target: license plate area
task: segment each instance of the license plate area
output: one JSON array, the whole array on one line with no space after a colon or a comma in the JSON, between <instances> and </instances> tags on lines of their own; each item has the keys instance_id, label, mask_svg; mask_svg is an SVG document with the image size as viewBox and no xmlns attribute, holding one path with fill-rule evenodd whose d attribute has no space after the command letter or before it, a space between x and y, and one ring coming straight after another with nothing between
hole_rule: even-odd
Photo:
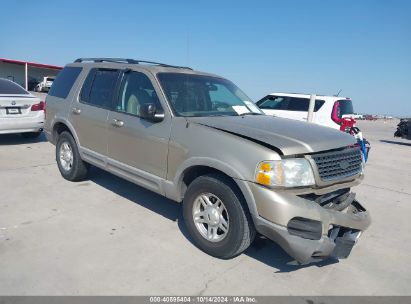
<instances>
[{"instance_id":1,"label":"license plate area","mask_svg":"<svg viewBox=\"0 0 411 304\"><path fill-rule=\"evenodd\" d=\"M336 245L331 255L333 257L338 259L342 259L346 258L350 255L351 251L355 244L355 241L351 239L342 237L340 237L336 239L335 243Z\"/></svg>"},{"instance_id":2,"label":"license plate area","mask_svg":"<svg viewBox=\"0 0 411 304\"><path fill-rule=\"evenodd\" d=\"M339 259L343 259L348 257L350 255L351 251L361 234L361 231L354 229L338 226L334 226L331 230L330 228L328 235L331 240L334 241L335 245L333 252L331 253L331 257Z\"/></svg>"},{"instance_id":3,"label":"license plate area","mask_svg":"<svg viewBox=\"0 0 411 304\"><path fill-rule=\"evenodd\" d=\"M6 114L9 115L16 115L21 114L21 108L19 107L6 107Z\"/></svg>"}]
</instances>

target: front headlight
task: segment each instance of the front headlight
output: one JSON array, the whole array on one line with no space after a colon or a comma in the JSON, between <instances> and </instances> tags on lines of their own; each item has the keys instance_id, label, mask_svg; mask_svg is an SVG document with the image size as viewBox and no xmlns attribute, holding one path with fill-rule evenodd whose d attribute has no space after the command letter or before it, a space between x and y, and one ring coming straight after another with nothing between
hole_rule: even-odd
<instances>
[{"instance_id":1,"label":"front headlight","mask_svg":"<svg viewBox=\"0 0 411 304\"><path fill-rule=\"evenodd\" d=\"M293 159L287 159L272 161L263 161L258 164L255 177L257 183L268 186L296 187L309 186L315 184L313 173L311 166L307 160L302 158L295 158Z\"/></svg>"}]
</instances>

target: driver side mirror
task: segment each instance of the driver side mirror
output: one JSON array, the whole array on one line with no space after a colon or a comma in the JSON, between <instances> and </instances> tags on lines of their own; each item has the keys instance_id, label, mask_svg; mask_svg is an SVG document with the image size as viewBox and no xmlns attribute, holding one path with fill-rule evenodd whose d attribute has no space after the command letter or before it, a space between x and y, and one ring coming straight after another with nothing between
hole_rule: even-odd
<instances>
[{"instance_id":1,"label":"driver side mirror","mask_svg":"<svg viewBox=\"0 0 411 304\"><path fill-rule=\"evenodd\" d=\"M156 113L157 111L155 104L151 103L145 103L140 106L139 115L141 118L154 122L159 122L163 120L164 118L164 113Z\"/></svg>"}]
</instances>

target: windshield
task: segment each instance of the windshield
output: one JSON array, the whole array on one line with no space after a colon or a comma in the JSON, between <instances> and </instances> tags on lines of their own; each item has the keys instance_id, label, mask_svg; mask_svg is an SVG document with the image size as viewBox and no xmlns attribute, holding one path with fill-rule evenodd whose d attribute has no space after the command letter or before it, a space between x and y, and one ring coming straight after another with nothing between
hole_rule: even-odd
<instances>
[{"instance_id":1,"label":"windshield","mask_svg":"<svg viewBox=\"0 0 411 304\"><path fill-rule=\"evenodd\" d=\"M0 79L0 94L12 94L10 95L19 94L30 94L25 90L19 85L11 81L3 79Z\"/></svg>"},{"instance_id":2,"label":"windshield","mask_svg":"<svg viewBox=\"0 0 411 304\"><path fill-rule=\"evenodd\" d=\"M50 81L53 82L54 80L54 78L47 78L46 81Z\"/></svg>"},{"instance_id":3,"label":"windshield","mask_svg":"<svg viewBox=\"0 0 411 304\"><path fill-rule=\"evenodd\" d=\"M237 87L229 81L224 79L210 76L176 73L159 73L158 78L168 100L177 116L189 117L198 116L233 116L259 114L263 114L259 108Z\"/></svg>"}]
</instances>

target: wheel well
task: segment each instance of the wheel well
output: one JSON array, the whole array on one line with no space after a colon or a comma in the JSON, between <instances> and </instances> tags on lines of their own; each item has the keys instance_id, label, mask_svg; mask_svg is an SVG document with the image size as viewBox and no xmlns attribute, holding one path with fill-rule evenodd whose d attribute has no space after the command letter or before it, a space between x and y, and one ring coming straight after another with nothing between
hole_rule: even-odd
<instances>
[{"instance_id":1,"label":"wheel well","mask_svg":"<svg viewBox=\"0 0 411 304\"><path fill-rule=\"evenodd\" d=\"M66 131L70 133L72 136L72 133L68 127L63 123L56 123L53 128L53 139L56 143L58 137L62 132Z\"/></svg>"},{"instance_id":2,"label":"wheel well","mask_svg":"<svg viewBox=\"0 0 411 304\"><path fill-rule=\"evenodd\" d=\"M204 175L212 173L215 173L223 175L230 178L232 178L222 172L214 168L206 166L194 166L185 170L183 177L183 186L188 187L191 183L193 181L198 177Z\"/></svg>"},{"instance_id":3,"label":"wheel well","mask_svg":"<svg viewBox=\"0 0 411 304\"><path fill-rule=\"evenodd\" d=\"M240 199L242 200L247 211L251 214L250 209L246 200L244 194L238 185L232 177L217 169L211 167L205 166L192 166L194 167L187 168L184 172L181 188L181 197L183 198L186 191L191 182L192 182L197 178L203 175L215 173L225 178L231 185L241 197Z\"/></svg>"},{"instance_id":4,"label":"wheel well","mask_svg":"<svg viewBox=\"0 0 411 304\"><path fill-rule=\"evenodd\" d=\"M222 176L229 180L236 189L243 195L241 190L233 179L233 178L221 171L217 169L211 167L205 166L194 166L185 170L182 181L182 187L181 191L182 197L183 197L186 190L189 185L197 178L204 175L214 173Z\"/></svg>"}]
</instances>

